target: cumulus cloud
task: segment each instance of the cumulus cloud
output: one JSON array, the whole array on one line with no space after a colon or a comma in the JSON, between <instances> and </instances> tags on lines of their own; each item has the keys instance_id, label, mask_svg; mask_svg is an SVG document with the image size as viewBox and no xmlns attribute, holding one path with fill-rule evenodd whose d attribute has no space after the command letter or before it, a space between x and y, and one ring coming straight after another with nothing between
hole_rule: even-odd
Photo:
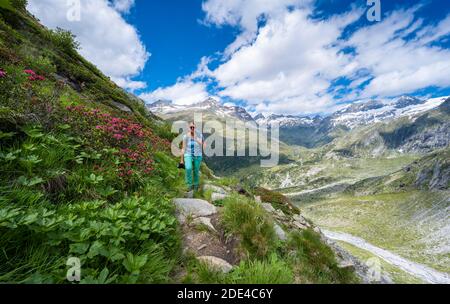
<instances>
[{"instance_id":1,"label":"cumulus cloud","mask_svg":"<svg viewBox=\"0 0 450 304\"><path fill-rule=\"evenodd\" d=\"M148 103L152 103L158 100L169 100L178 105L189 105L200 102L211 96L208 91L207 84L213 75L208 66L212 59L208 57L203 57L197 67L196 71L189 75L178 79L175 85L165 87L161 87L151 92L143 93L139 96ZM217 96L213 96L217 99L221 99Z\"/></svg>"},{"instance_id":2,"label":"cumulus cloud","mask_svg":"<svg viewBox=\"0 0 450 304\"><path fill-rule=\"evenodd\" d=\"M120 13L128 11L135 1L130 0L116 0L111 2L107 0L81 0L81 21L71 21L67 17L68 11L72 8L70 2L58 0L29 0L28 9L47 26L54 29L58 27L73 31L81 45L81 55L98 66L100 70L113 79L117 84L129 90L146 87L144 83L131 79L142 71L150 55L147 51L138 34L136 28L126 22Z\"/></svg>"},{"instance_id":3,"label":"cumulus cloud","mask_svg":"<svg viewBox=\"0 0 450 304\"><path fill-rule=\"evenodd\" d=\"M250 42L255 38L258 28L258 22L264 19L276 19L283 15L288 8L309 7L313 0L279 0L275 1L269 0L210 0L203 2L202 9L206 14L206 23L220 26L225 25L237 26L241 28L242 32L236 39L225 51L225 55L229 55L244 45Z\"/></svg>"},{"instance_id":4,"label":"cumulus cloud","mask_svg":"<svg viewBox=\"0 0 450 304\"><path fill-rule=\"evenodd\" d=\"M267 111L290 113L299 112L319 112L325 108L332 105L332 98L326 94L331 81L343 74L350 73L355 69L355 65L348 57L341 53L337 46L333 46L341 34L343 27L359 18L361 12L357 11L325 21L314 21L309 18L309 12L305 10L285 11L282 18L269 20L259 31L256 39L251 45L245 46L234 53L229 60L212 72L222 90L220 95L245 100L251 105L256 105L256 108L263 108ZM265 101L269 102L262 105Z\"/></svg>"},{"instance_id":5,"label":"cumulus cloud","mask_svg":"<svg viewBox=\"0 0 450 304\"><path fill-rule=\"evenodd\" d=\"M415 9L395 11L381 22L372 26L357 30L347 43L348 46L354 47L357 54L354 59L358 64L358 68L368 69L373 78L360 93L361 98L384 96L395 96L408 93L431 86L444 87L450 86L450 79L448 75L450 64L450 50L429 45L450 34L450 15L435 26L428 26L420 30L418 25L423 21L415 19ZM405 41L404 37L411 34L415 36L411 39Z\"/></svg>"},{"instance_id":6,"label":"cumulus cloud","mask_svg":"<svg viewBox=\"0 0 450 304\"><path fill-rule=\"evenodd\" d=\"M364 8L353 7L346 13L320 19L314 18L314 1L297 1L207 0L203 5L207 22L220 26L227 24L241 28L241 33L226 50L222 63L209 74L218 82L220 96L247 101L249 108L262 112L291 113L311 113L335 110L338 99L343 98L349 102L363 99L392 97L413 92L432 86L444 88L450 86L450 79L447 74L450 66L450 54L448 49L439 46L438 41L448 38L450 31L450 15L440 22L424 26L425 20L415 17L422 6L415 6L410 9L393 11L380 22L351 30L343 37L348 27L364 15ZM349 85L335 85L340 80L347 80Z\"/></svg>"},{"instance_id":7,"label":"cumulus cloud","mask_svg":"<svg viewBox=\"0 0 450 304\"><path fill-rule=\"evenodd\" d=\"M135 0L113 0L112 4L113 4L114 9L115 9L120 12L128 13L135 3Z\"/></svg>"},{"instance_id":8,"label":"cumulus cloud","mask_svg":"<svg viewBox=\"0 0 450 304\"><path fill-rule=\"evenodd\" d=\"M148 93L144 93L138 96L148 103L152 103L158 100L171 100L174 104L183 105L190 105L207 99L209 95L207 91L206 84L202 82L195 82L190 79L185 79L179 81L173 86L163 88L159 88L152 92Z\"/></svg>"}]
</instances>

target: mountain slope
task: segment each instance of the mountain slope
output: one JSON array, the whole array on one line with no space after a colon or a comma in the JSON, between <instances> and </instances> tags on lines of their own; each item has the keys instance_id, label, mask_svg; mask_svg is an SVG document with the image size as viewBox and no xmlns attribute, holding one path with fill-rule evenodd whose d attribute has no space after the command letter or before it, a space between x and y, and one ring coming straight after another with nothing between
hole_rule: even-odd
<instances>
[{"instance_id":1,"label":"mountain slope","mask_svg":"<svg viewBox=\"0 0 450 304\"><path fill-rule=\"evenodd\" d=\"M176 168L176 161L170 155L169 134L163 123L145 109L143 102L119 88L96 68L77 53L75 40L69 32L48 30L24 10L8 10L0 8L0 245L3 253L0 258L0 281L12 283L67 283L67 257L73 257L83 265L82 283L111 283L162 282L167 281L179 248L179 237L171 199L179 191L182 181Z\"/></svg>"},{"instance_id":2,"label":"mountain slope","mask_svg":"<svg viewBox=\"0 0 450 304\"><path fill-rule=\"evenodd\" d=\"M357 128L336 139L334 142L329 145L330 157L333 155L354 156L379 156L384 154L388 155L394 153L418 153L423 154L447 147L450 143L450 116L448 110L449 98L439 106L426 112L421 112L416 110L409 116L400 116L399 118ZM443 101L440 98L439 103Z\"/></svg>"}]
</instances>

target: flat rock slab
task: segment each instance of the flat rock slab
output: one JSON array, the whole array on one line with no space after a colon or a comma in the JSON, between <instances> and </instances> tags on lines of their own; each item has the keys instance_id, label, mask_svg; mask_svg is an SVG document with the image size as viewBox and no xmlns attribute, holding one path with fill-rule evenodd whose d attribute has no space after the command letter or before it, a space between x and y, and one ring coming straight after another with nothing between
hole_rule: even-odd
<instances>
[{"instance_id":1,"label":"flat rock slab","mask_svg":"<svg viewBox=\"0 0 450 304\"><path fill-rule=\"evenodd\" d=\"M174 199L174 203L179 214L185 217L191 216L194 218L211 216L217 213L217 209L215 206L204 200L196 199L192 199L178 198Z\"/></svg>"},{"instance_id":2,"label":"flat rock slab","mask_svg":"<svg viewBox=\"0 0 450 304\"><path fill-rule=\"evenodd\" d=\"M233 266L226 261L222 259L212 256L202 256L197 258L200 262L202 262L206 264L210 267L220 271L224 273L229 273L233 268Z\"/></svg>"},{"instance_id":3,"label":"flat rock slab","mask_svg":"<svg viewBox=\"0 0 450 304\"><path fill-rule=\"evenodd\" d=\"M111 100L112 101L109 101L111 104L120 110L127 113L131 113L132 111L129 107L125 105Z\"/></svg>"}]
</instances>

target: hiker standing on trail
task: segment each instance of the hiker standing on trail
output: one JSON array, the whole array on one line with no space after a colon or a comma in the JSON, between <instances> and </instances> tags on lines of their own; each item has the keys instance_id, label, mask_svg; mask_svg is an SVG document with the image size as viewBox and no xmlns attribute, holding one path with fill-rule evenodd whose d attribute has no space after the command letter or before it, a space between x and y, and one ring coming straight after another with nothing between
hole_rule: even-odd
<instances>
[{"instance_id":1,"label":"hiker standing on trail","mask_svg":"<svg viewBox=\"0 0 450 304\"><path fill-rule=\"evenodd\" d=\"M187 134L183 138L182 154L181 159L181 164L184 164L186 172L186 183L189 189L188 191L198 191L200 182L200 168L202 161L203 149L205 149L206 145L202 134L196 131L196 126L194 122L191 122L189 126L189 130Z\"/></svg>"}]
</instances>

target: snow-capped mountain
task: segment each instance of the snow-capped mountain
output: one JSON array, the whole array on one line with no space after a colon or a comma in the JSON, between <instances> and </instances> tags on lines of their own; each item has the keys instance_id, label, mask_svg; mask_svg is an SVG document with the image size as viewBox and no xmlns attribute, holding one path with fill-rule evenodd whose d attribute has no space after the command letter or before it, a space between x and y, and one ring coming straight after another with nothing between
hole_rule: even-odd
<instances>
[{"instance_id":1,"label":"snow-capped mountain","mask_svg":"<svg viewBox=\"0 0 450 304\"><path fill-rule=\"evenodd\" d=\"M165 100L161 100L147 106L150 111L159 116L169 119L173 117L188 115L194 113L200 113L207 114L222 119L232 118L233 119L237 119L245 122L250 121L254 121L252 117L244 108L236 106L227 106L222 104L213 98L210 98L198 103L190 105L178 105L174 104L170 101Z\"/></svg>"},{"instance_id":2,"label":"snow-capped mountain","mask_svg":"<svg viewBox=\"0 0 450 304\"><path fill-rule=\"evenodd\" d=\"M281 128L289 128L318 126L322 124L331 124L331 127L343 126L352 129L357 127L374 123L387 121L404 116L408 116L412 117L433 109L438 107L449 97L442 97L424 100L409 96L402 96L400 98L388 101L380 101L374 100L367 102L356 103L349 105L327 117L323 117L317 116L313 118L305 116L281 115L274 114L267 116L260 114L256 115L254 119L259 125L269 124L273 122L278 122Z\"/></svg>"},{"instance_id":3,"label":"snow-capped mountain","mask_svg":"<svg viewBox=\"0 0 450 304\"><path fill-rule=\"evenodd\" d=\"M335 126L344 126L352 129L359 126L367 125L372 123L383 122L405 116L413 117L424 112L431 110L440 106L448 97L442 97L424 100L408 96L404 96L399 99L385 102L377 101L371 101L363 103L358 103L350 105L330 116L332 125Z\"/></svg>"},{"instance_id":4,"label":"snow-capped mountain","mask_svg":"<svg viewBox=\"0 0 450 304\"><path fill-rule=\"evenodd\" d=\"M278 123L281 128L288 128L302 126L309 126L314 125L315 119L309 117L305 117L288 115L279 115L273 114L266 117L262 114L258 114L254 119L258 125L268 125L272 123Z\"/></svg>"},{"instance_id":5,"label":"snow-capped mountain","mask_svg":"<svg viewBox=\"0 0 450 304\"><path fill-rule=\"evenodd\" d=\"M352 129L357 127L379 122L384 122L406 116L413 117L438 107L449 97L442 97L423 100L414 97L406 96L400 98L388 101L381 101L373 100L368 102L356 103L349 105L327 117L322 117L318 116L314 117L272 114L267 116L258 113L254 118L243 107L235 106L229 106L223 105L213 98L209 98L201 102L191 105L178 105L166 100L161 100L147 106L151 112L166 119L176 118L188 115L197 112L211 115L209 116L224 119L233 118L244 122L253 121L260 125L268 125L272 123L278 123L281 129L292 129L310 127L327 129L342 126Z\"/></svg>"}]
</instances>

